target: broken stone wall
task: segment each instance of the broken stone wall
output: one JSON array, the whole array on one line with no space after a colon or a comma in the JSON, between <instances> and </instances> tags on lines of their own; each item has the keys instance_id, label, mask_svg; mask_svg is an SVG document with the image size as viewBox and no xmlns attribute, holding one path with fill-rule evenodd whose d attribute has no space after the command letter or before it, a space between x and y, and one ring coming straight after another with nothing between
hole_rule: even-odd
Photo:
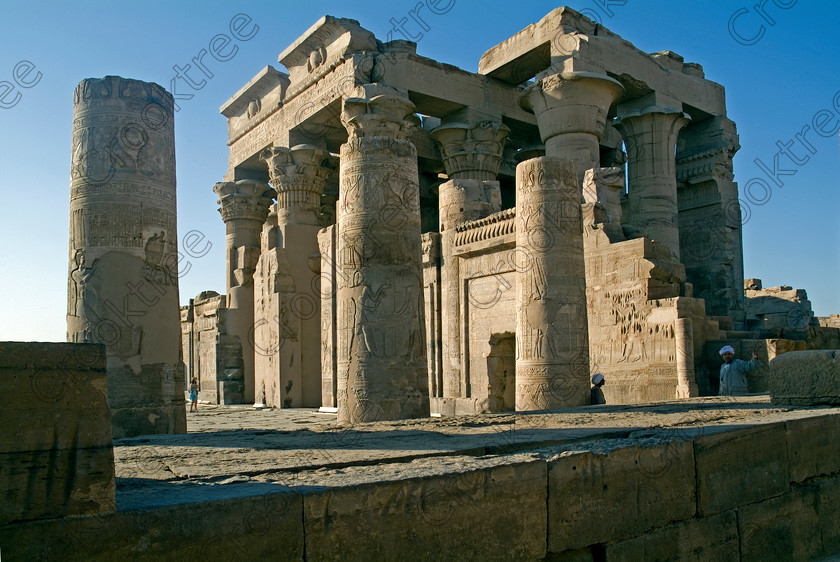
<instances>
[{"instance_id":1,"label":"broken stone wall","mask_svg":"<svg viewBox=\"0 0 840 562\"><path fill-rule=\"evenodd\" d=\"M228 334L227 327L228 310L224 305L225 298L212 291L205 291L192 300L190 305L181 308L182 351L185 368L185 382L187 390L193 377L197 379L199 387L199 400L215 404L228 404L241 403L244 388L242 350L238 337Z\"/></svg>"},{"instance_id":2,"label":"broken stone wall","mask_svg":"<svg viewBox=\"0 0 840 562\"><path fill-rule=\"evenodd\" d=\"M11 522L113 511L115 507L115 485L111 422L106 385L106 354L104 346L96 344L2 342L0 346L0 409L3 421L0 425L0 527ZM0 547L7 556L7 542L0 540Z\"/></svg>"}]
</instances>

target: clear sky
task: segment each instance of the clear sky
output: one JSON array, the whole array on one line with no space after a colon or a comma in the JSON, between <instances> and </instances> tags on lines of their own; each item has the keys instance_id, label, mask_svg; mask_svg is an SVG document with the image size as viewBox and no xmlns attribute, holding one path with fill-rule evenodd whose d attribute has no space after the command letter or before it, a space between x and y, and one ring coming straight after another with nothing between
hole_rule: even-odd
<instances>
[{"instance_id":1,"label":"clear sky","mask_svg":"<svg viewBox=\"0 0 840 562\"><path fill-rule=\"evenodd\" d=\"M406 38L390 22L405 19L420 0L283 2L148 1L140 2L3 0L0 21L0 181L2 188L0 253L9 268L0 285L0 340L64 341L65 332L69 186L73 91L80 79L114 74L158 83L170 90L174 65L185 66L219 33L229 33L229 21L238 13L248 14L259 28L251 40L236 42L236 56L225 62L204 58L213 76L197 91L178 83L178 93L193 93L194 98L180 101L175 120L179 235L200 231L213 246L205 255L187 256L179 289L182 304L203 290L224 291L224 230L212 188L227 171L226 123L218 108L267 64L284 71L276 56L324 14L356 19L381 40ZM745 276L762 278L766 287L784 284L806 289L818 316L840 312L840 255L840 183L838 179L838 129L840 125L840 64L837 24L840 7L834 0L776 0L764 2L764 15L752 8L756 0L690 2L669 0L570 0L568 6L583 12L647 52L671 50L704 67L706 77L726 87L729 117L737 123L742 148L735 158L735 175L749 207L744 233ZM475 72L482 53L562 4L541 1L429 0L442 14L421 8L427 31L408 18L404 29L417 40L419 54ZM807 147L794 137L807 125ZM755 161L766 163L771 179Z\"/></svg>"}]
</instances>

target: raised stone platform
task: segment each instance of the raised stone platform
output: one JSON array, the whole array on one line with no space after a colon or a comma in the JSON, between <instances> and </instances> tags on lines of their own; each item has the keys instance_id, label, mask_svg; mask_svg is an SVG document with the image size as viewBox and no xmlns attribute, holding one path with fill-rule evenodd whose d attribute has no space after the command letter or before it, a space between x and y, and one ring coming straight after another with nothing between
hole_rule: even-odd
<instances>
[{"instance_id":1,"label":"raised stone platform","mask_svg":"<svg viewBox=\"0 0 840 562\"><path fill-rule=\"evenodd\" d=\"M158 559L197 555L204 559L379 560L406 557L421 560L549 560L562 553L575 559L738 559L813 559L840 551L840 408L774 408L766 395L724 399L709 398L638 406L600 406L524 414L503 414L361 424L349 429L336 428L334 416L311 411L205 407L191 417L188 435L156 435L116 440L117 511L107 514L19 523L0 527L0 549L11 559Z\"/></svg>"}]
</instances>

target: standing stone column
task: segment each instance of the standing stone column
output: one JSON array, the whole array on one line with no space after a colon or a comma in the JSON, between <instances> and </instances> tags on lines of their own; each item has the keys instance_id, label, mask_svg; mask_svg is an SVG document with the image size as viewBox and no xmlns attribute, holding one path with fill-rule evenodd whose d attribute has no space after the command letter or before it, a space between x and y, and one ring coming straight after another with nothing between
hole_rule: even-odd
<instances>
[{"instance_id":1,"label":"standing stone column","mask_svg":"<svg viewBox=\"0 0 840 562\"><path fill-rule=\"evenodd\" d=\"M589 72L578 71L547 75L527 88L520 97L520 106L535 114L547 156L561 156L573 161L577 169L579 186L587 169L599 167L600 157L599 143L605 131L607 116L611 104L617 100L623 91L621 84L605 75Z\"/></svg>"},{"instance_id":2,"label":"standing stone column","mask_svg":"<svg viewBox=\"0 0 840 562\"><path fill-rule=\"evenodd\" d=\"M320 359L322 343L318 278L321 262L313 263L314 257L319 255L318 239L320 206L326 180L332 172L329 152L309 145L298 145L291 148L273 147L262 152L261 157L266 163L271 184L277 193L277 201L264 226L259 269L254 281L257 300L254 313L255 325L260 327L259 332L273 334L277 342L257 347L255 366L255 379L258 392L261 387L266 388L267 404L282 407L319 406L322 398L321 385L324 374Z\"/></svg>"},{"instance_id":3,"label":"standing stone column","mask_svg":"<svg viewBox=\"0 0 840 562\"><path fill-rule=\"evenodd\" d=\"M243 358L241 377L239 373L225 373L219 389L220 403L255 403L254 355L255 350L250 340L254 325L254 294L253 277L260 253L260 235L269 210L274 192L266 183L252 180L240 180L236 182L217 182L212 190L218 195L219 210L226 227L226 287L228 315L227 334L239 337Z\"/></svg>"},{"instance_id":4,"label":"standing stone column","mask_svg":"<svg viewBox=\"0 0 840 562\"><path fill-rule=\"evenodd\" d=\"M644 109L631 111L618 117L614 125L622 135L628 152L628 192L630 207L628 214L635 225L644 230L650 238L670 248L676 262L680 259L677 195L675 161L675 151L678 132L691 118L679 109L654 106Z\"/></svg>"},{"instance_id":5,"label":"standing stone column","mask_svg":"<svg viewBox=\"0 0 840 562\"><path fill-rule=\"evenodd\" d=\"M114 438L156 433L186 432L183 371L180 359L180 316L179 309L173 97L158 85L114 76L83 80L75 89L70 208L70 241L67 330L68 341L106 344L108 397Z\"/></svg>"},{"instance_id":6,"label":"standing stone column","mask_svg":"<svg viewBox=\"0 0 840 562\"><path fill-rule=\"evenodd\" d=\"M350 135L340 151L340 198L338 208L338 302L338 375L337 388L338 422L347 423L429 416L429 405L423 303L419 185L416 149L408 137L418 122L413 103L392 88L367 84L364 98L344 99L341 120Z\"/></svg>"},{"instance_id":7,"label":"standing stone column","mask_svg":"<svg viewBox=\"0 0 840 562\"><path fill-rule=\"evenodd\" d=\"M519 164L516 170L517 291L516 332L517 345L515 406L518 411L544 409L588 404L589 374L588 334L580 196L576 168L570 160L547 156L530 159Z\"/></svg>"},{"instance_id":8,"label":"standing stone column","mask_svg":"<svg viewBox=\"0 0 840 562\"><path fill-rule=\"evenodd\" d=\"M450 180L439 186L439 229L441 236L441 337L443 364L443 380L442 397L465 397L464 364L462 359L461 336L461 296L458 258L454 254L455 226L465 221L480 219L500 210L501 206L500 188L496 179L501 161L504 143L509 131L508 127L494 120L468 123L447 123L432 131L431 136L439 144L445 168Z\"/></svg>"},{"instance_id":9,"label":"standing stone column","mask_svg":"<svg viewBox=\"0 0 840 562\"><path fill-rule=\"evenodd\" d=\"M677 318L675 321L675 335L678 383L675 394L676 399L688 398L699 394L695 376L694 347L693 329L690 318Z\"/></svg>"}]
</instances>

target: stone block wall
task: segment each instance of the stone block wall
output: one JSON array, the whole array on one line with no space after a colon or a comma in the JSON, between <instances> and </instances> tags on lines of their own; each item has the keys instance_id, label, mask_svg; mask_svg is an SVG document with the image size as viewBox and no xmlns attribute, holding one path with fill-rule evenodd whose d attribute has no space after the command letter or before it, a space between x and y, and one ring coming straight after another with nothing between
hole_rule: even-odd
<instances>
[{"instance_id":1,"label":"stone block wall","mask_svg":"<svg viewBox=\"0 0 840 562\"><path fill-rule=\"evenodd\" d=\"M364 472L347 471L333 485L251 488L248 497L230 487L217 500L189 503L163 489L156 506L94 516L0 525L0 548L12 559L55 559L84 560L107 555L147 559L195 554L202 558L305 560L371 560L409 558L413 560L740 560L817 559L840 552L840 413L789 413L787 420L744 427L716 426L640 431L623 438L605 439L506 455L425 459Z\"/></svg>"},{"instance_id":2,"label":"stone block wall","mask_svg":"<svg viewBox=\"0 0 840 562\"><path fill-rule=\"evenodd\" d=\"M2 342L0 346L0 469L0 526L15 521L112 511L115 507L115 483L110 411L107 400L105 346L97 344Z\"/></svg>"},{"instance_id":3,"label":"stone block wall","mask_svg":"<svg viewBox=\"0 0 840 562\"><path fill-rule=\"evenodd\" d=\"M190 380L196 377L199 387L199 400L217 404L233 404L243 402L244 382L242 347L239 337L228 333L228 318L229 310L225 305L225 298L212 291L205 291L190 301L190 305L181 308L182 356L185 369L185 388L189 389Z\"/></svg>"}]
</instances>

